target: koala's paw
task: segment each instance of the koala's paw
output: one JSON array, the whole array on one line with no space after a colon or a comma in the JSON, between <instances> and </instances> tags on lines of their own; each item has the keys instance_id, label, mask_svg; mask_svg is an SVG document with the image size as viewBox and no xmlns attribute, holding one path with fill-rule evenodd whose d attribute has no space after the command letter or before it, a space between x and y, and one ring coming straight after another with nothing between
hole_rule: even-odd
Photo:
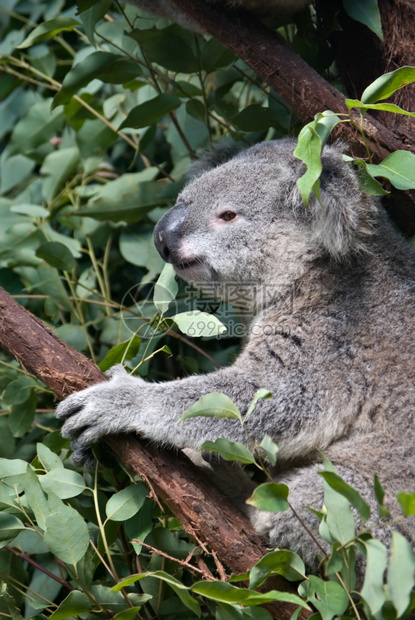
<instances>
[{"instance_id":1,"label":"koala's paw","mask_svg":"<svg viewBox=\"0 0 415 620\"><path fill-rule=\"evenodd\" d=\"M95 442L105 435L121 433L139 429L140 395L145 385L143 380L130 376L120 364L110 370L107 374L111 380L90 387L72 395L59 404L56 410L57 418L65 420L61 432L64 437L76 440L78 448Z\"/></svg>"}]
</instances>

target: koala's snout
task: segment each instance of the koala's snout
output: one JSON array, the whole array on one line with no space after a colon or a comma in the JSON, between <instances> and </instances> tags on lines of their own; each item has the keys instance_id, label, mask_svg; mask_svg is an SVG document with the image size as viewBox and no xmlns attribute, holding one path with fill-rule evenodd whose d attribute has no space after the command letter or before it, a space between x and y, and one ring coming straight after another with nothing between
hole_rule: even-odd
<instances>
[{"instance_id":1,"label":"koala's snout","mask_svg":"<svg viewBox=\"0 0 415 620\"><path fill-rule=\"evenodd\" d=\"M188 211L184 204L178 203L163 216L157 224L154 230L154 241L156 248L164 261L171 263L179 262L178 250L183 233L183 228L188 216Z\"/></svg>"}]
</instances>

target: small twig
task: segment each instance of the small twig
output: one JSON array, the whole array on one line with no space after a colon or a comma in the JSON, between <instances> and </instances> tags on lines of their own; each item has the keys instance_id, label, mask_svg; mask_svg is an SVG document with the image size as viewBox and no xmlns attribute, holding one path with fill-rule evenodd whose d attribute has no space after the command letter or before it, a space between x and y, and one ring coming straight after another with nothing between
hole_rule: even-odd
<instances>
[{"instance_id":1,"label":"small twig","mask_svg":"<svg viewBox=\"0 0 415 620\"><path fill-rule=\"evenodd\" d=\"M29 563L49 577L59 583L70 591L73 591L74 589L66 580L61 578L54 574L31 558L31 557L27 555L23 552L18 551L10 546L4 546L8 551L14 555Z\"/></svg>"},{"instance_id":2,"label":"small twig","mask_svg":"<svg viewBox=\"0 0 415 620\"><path fill-rule=\"evenodd\" d=\"M203 575L206 578L210 580L215 579L210 573L210 576L204 574L204 571L189 563L187 559L191 557L195 550L192 551L185 560L181 560L170 555L142 541L138 539L134 538L131 542L141 545L145 547L154 553L179 564L184 567Z\"/></svg>"}]
</instances>

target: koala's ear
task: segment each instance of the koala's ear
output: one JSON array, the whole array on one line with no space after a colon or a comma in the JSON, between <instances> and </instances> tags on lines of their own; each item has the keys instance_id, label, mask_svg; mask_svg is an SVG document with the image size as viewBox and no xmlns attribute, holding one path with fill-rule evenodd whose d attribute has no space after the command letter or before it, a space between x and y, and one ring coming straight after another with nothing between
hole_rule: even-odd
<instances>
[{"instance_id":1,"label":"koala's ear","mask_svg":"<svg viewBox=\"0 0 415 620\"><path fill-rule=\"evenodd\" d=\"M242 146L230 141L224 141L218 143L210 150L203 153L196 161L192 162L186 174L186 180L191 181L199 177L204 173L229 161L242 150Z\"/></svg>"},{"instance_id":2,"label":"koala's ear","mask_svg":"<svg viewBox=\"0 0 415 620\"><path fill-rule=\"evenodd\" d=\"M320 202L314 197L310 202L310 206L313 223L313 234L315 241L331 255L338 260L356 253L369 251L368 242L369 237L374 231L374 224L378 217L378 207L376 199L362 192L358 177L351 165L343 161L340 148L331 146L324 149L322 157L323 170L320 179Z\"/></svg>"}]
</instances>

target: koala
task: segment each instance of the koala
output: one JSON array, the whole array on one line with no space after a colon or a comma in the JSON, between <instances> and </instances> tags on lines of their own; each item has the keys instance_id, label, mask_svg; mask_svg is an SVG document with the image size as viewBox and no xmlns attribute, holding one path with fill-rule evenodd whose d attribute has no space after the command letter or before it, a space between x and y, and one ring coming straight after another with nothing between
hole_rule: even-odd
<instances>
[{"instance_id":1,"label":"koala","mask_svg":"<svg viewBox=\"0 0 415 620\"><path fill-rule=\"evenodd\" d=\"M254 316L245 346L233 365L208 374L153 384L129 375L119 365L110 372L110 380L70 396L57 407L57 416L64 421L62 436L76 440L78 446L85 446L113 433L138 432L159 445L198 450L204 442L222 437L248 445L247 435L236 420L199 417L176 423L179 417L203 395L213 392L225 393L244 415L258 389L267 388L273 397L259 401L246 422L246 431L257 446L267 433L280 447L274 479L290 486L289 502L313 534L318 537L318 518L304 506L321 509L323 502L321 452L329 458L344 479L366 498L376 521L377 511L373 495L373 479L375 472L387 491L385 502L394 516L398 514L396 492L414 491L415 469L415 333L414 328L415 253L393 228L379 202L361 191L358 178L351 166L343 161L340 148L330 146L323 149L320 200L312 199L306 209L295 182L306 171L303 163L293 155L296 141L289 139L260 143L236 154L222 153L194 168L194 176L178 197L177 204L161 218L154 230L154 242L163 259L173 265L178 276L197 286L208 284L224 294L229 286L242 293ZM312 566L319 548L291 511L275 514L253 510L251 516L254 527L275 547L287 547L299 553ZM215 475L236 501L242 503L252 485L243 471L216 462ZM396 527L414 544L415 526L413 518L400 521Z\"/></svg>"},{"instance_id":2,"label":"koala","mask_svg":"<svg viewBox=\"0 0 415 620\"><path fill-rule=\"evenodd\" d=\"M294 14L308 5L311 4L312 0L224 0L205 0L207 4L219 6L223 6L228 9L243 9L251 12L261 19L271 19ZM203 33L201 27L188 15L184 12L171 0L128 0L130 4L134 4L149 14L170 19L185 28L196 32Z\"/></svg>"}]
</instances>

